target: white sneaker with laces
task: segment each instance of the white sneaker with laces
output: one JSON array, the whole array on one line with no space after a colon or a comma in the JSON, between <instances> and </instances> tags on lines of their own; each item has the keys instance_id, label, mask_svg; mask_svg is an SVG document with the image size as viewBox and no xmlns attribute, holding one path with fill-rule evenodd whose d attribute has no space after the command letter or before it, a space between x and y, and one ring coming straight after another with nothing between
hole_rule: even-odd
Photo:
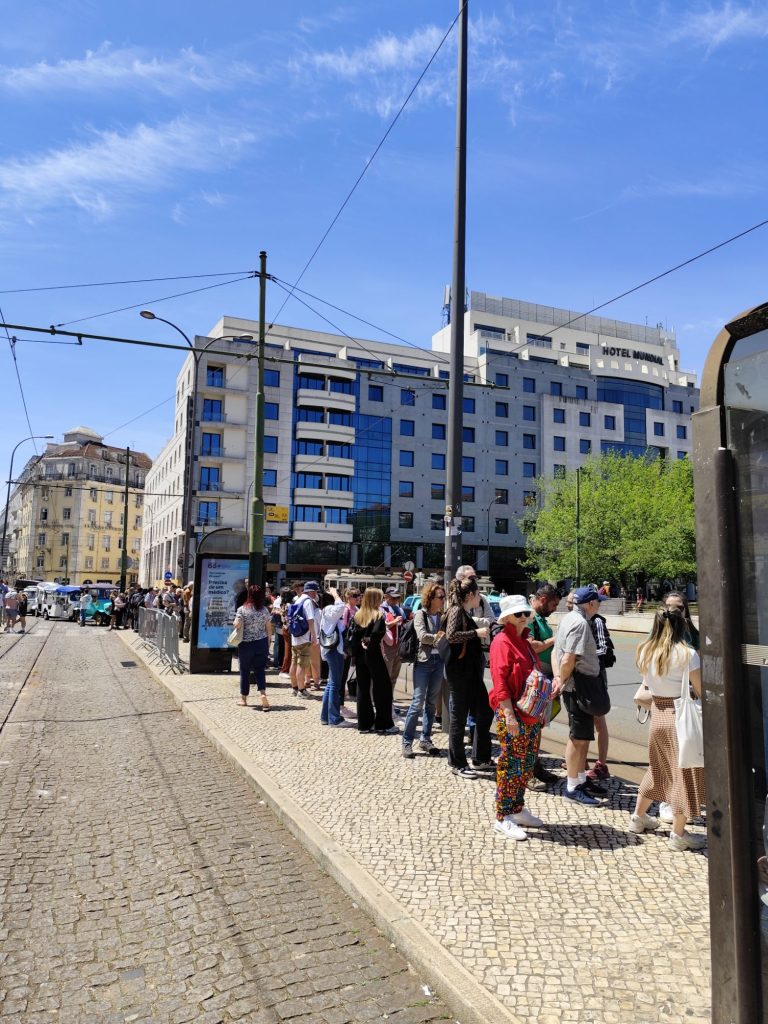
<instances>
[{"instance_id":1,"label":"white sneaker with laces","mask_svg":"<svg viewBox=\"0 0 768 1024\"><path fill-rule=\"evenodd\" d=\"M662 801L659 805L659 814L658 816L661 821L671 825L675 819L670 804Z\"/></svg>"},{"instance_id":2,"label":"white sneaker with laces","mask_svg":"<svg viewBox=\"0 0 768 1024\"><path fill-rule=\"evenodd\" d=\"M660 818L654 817L646 813L639 815L633 813L630 820L629 831L636 834L641 834L646 831L655 831L660 826Z\"/></svg>"},{"instance_id":3,"label":"white sneaker with laces","mask_svg":"<svg viewBox=\"0 0 768 1024\"><path fill-rule=\"evenodd\" d=\"M498 832L508 839L512 839L518 841L525 841L528 837L526 832L508 816L501 821L497 820L494 824L494 830Z\"/></svg>"},{"instance_id":4,"label":"white sneaker with laces","mask_svg":"<svg viewBox=\"0 0 768 1024\"><path fill-rule=\"evenodd\" d=\"M508 819L518 826L536 828L544 827L544 822L529 811L527 807L523 807L522 811L508 815Z\"/></svg>"},{"instance_id":5,"label":"white sneaker with laces","mask_svg":"<svg viewBox=\"0 0 768 1024\"><path fill-rule=\"evenodd\" d=\"M668 840L670 848L674 851L681 852L688 850L697 851L703 849L706 845L706 837L704 836L690 833L685 829L681 835L671 832Z\"/></svg>"}]
</instances>

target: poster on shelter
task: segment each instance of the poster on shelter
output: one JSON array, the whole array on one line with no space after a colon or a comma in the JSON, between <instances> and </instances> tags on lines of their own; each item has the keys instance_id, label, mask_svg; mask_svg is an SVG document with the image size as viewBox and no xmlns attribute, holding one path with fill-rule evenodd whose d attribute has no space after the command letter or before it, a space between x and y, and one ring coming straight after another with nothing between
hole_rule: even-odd
<instances>
[{"instance_id":1,"label":"poster on shelter","mask_svg":"<svg viewBox=\"0 0 768 1024\"><path fill-rule=\"evenodd\" d=\"M217 649L227 649L227 637L232 630L236 609L237 596L245 589L248 570L248 558L225 559L218 557L207 558L203 557L200 576L199 611L197 639L198 648Z\"/></svg>"}]
</instances>

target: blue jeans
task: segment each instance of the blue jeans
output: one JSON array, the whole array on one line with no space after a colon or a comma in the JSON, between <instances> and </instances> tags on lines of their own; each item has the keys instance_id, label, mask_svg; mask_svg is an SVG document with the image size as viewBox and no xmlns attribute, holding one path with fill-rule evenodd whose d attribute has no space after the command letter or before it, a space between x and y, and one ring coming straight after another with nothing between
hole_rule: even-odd
<instances>
[{"instance_id":1,"label":"blue jeans","mask_svg":"<svg viewBox=\"0 0 768 1024\"><path fill-rule=\"evenodd\" d=\"M264 692L266 688L266 679L265 670L268 654L268 637L264 637L253 641L241 642L238 647L238 654L240 670L240 690L241 696L248 696L250 689L250 672L254 673L256 685L259 691Z\"/></svg>"},{"instance_id":2,"label":"blue jeans","mask_svg":"<svg viewBox=\"0 0 768 1024\"><path fill-rule=\"evenodd\" d=\"M406 716L403 732L403 745L411 745L414 740L419 716L423 710L422 723L422 740L430 740L436 711L436 705L440 698L444 673L444 663L440 656L430 655L428 662L414 662L413 678L414 692L411 704Z\"/></svg>"},{"instance_id":3,"label":"blue jeans","mask_svg":"<svg viewBox=\"0 0 768 1024\"><path fill-rule=\"evenodd\" d=\"M323 696L321 711L321 724L337 725L344 720L340 712L341 683L344 667L344 658L337 648L323 650L324 659L329 667L328 680Z\"/></svg>"}]
</instances>

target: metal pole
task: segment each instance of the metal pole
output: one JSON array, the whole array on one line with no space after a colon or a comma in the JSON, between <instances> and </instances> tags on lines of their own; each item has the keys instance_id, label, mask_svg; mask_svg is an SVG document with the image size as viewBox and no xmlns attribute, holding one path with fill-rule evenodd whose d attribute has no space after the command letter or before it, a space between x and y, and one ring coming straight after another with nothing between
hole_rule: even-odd
<instances>
[{"instance_id":1,"label":"metal pole","mask_svg":"<svg viewBox=\"0 0 768 1024\"><path fill-rule=\"evenodd\" d=\"M461 559L462 471L463 427L465 276L467 93L467 36L468 8L467 0L459 0L456 138L453 268L451 298L451 327L447 454L447 484L446 491L444 580L446 587L454 576Z\"/></svg>"},{"instance_id":2,"label":"metal pole","mask_svg":"<svg viewBox=\"0 0 768 1024\"><path fill-rule=\"evenodd\" d=\"M577 467L576 472L576 521L575 525L576 567L576 586L580 587L580 467Z\"/></svg>"},{"instance_id":3,"label":"metal pole","mask_svg":"<svg viewBox=\"0 0 768 1024\"><path fill-rule=\"evenodd\" d=\"M264 366L266 307L266 269L267 253L260 251L259 327L257 366L258 379L255 400L255 439L253 489L250 524L249 543L249 568L248 575L249 585L263 586L264 518L263 484L264 408Z\"/></svg>"},{"instance_id":4,"label":"metal pole","mask_svg":"<svg viewBox=\"0 0 768 1024\"><path fill-rule=\"evenodd\" d=\"M124 497L123 520L122 549L120 587L121 592L125 591L126 587L127 561L127 540L128 518L129 488L130 447L126 447L126 457L125 480Z\"/></svg>"}]
</instances>

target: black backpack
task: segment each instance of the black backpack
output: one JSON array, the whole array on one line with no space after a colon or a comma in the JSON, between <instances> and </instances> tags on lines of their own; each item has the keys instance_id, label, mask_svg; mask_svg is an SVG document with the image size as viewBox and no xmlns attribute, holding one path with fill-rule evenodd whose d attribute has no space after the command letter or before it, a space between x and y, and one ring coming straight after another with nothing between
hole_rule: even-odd
<instances>
[{"instance_id":1,"label":"black backpack","mask_svg":"<svg viewBox=\"0 0 768 1024\"><path fill-rule=\"evenodd\" d=\"M422 610L420 609L414 615L412 619L408 621L402 630L398 646L398 653L403 664L411 664L415 662L419 646L419 639L415 629L415 616Z\"/></svg>"}]
</instances>

